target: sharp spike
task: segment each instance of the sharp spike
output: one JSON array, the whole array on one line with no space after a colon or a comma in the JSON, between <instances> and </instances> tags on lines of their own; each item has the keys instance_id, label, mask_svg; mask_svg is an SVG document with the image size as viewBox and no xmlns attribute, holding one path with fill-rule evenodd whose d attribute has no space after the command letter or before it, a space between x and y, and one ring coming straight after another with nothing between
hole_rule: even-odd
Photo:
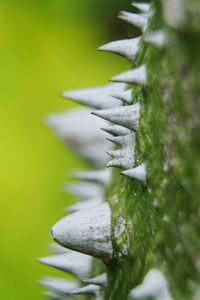
<instances>
[{"instance_id":1,"label":"sharp spike","mask_svg":"<svg viewBox=\"0 0 200 300\"><path fill-rule=\"evenodd\" d=\"M45 277L45 278L39 281L38 283L46 288L47 288L55 292L65 294L78 288L78 284L75 282L64 279L57 278L51 277Z\"/></svg>"},{"instance_id":2,"label":"sharp spike","mask_svg":"<svg viewBox=\"0 0 200 300\"><path fill-rule=\"evenodd\" d=\"M97 197L101 197L103 195L104 191L103 187L101 185L94 183L79 183L77 184L68 184L64 186L64 190L76 197L82 200L87 200L91 198Z\"/></svg>"},{"instance_id":3,"label":"sharp spike","mask_svg":"<svg viewBox=\"0 0 200 300\"><path fill-rule=\"evenodd\" d=\"M81 210L85 209L89 209L98 205L99 205L105 201L105 199L98 197L100 198L91 198L93 199L83 201L79 203L77 203L71 206L66 208L65 210L68 212L73 213L78 211Z\"/></svg>"},{"instance_id":4,"label":"sharp spike","mask_svg":"<svg viewBox=\"0 0 200 300\"><path fill-rule=\"evenodd\" d=\"M143 65L139 67L129 71L127 71L116 76L112 78L111 77L111 81L120 82L125 82L130 84L134 84L139 86L144 87L147 85L147 74L146 67L147 66Z\"/></svg>"},{"instance_id":5,"label":"sharp spike","mask_svg":"<svg viewBox=\"0 0 200 300\"><path fill-rule=\"evenodd\" d=\"M112 137L106 139L114 143L123 147L123 148L128 146L130 147L134 147L135 145L135 134L133 131L131 134L122 136Z\"/></svg>"},{"instance_id":6,"label":"sharp spike","mask_svg":"<svg viewBox=\"0 0 200 300\"><path fill-rule=\"evenodd\" d=\"M64 143L68 144L73 151L90 162L94 165L101 168L105 166L107 160L106 151L109 150L109 144L105 140L105 134L98 129L104 125L104 121L94 117L90 114L90 110L81 108L82 109L73 109L64 113L52 114L46 117L45 121L48 126L53 129L56 134L64 141Z\"/></svg>"},{"instance_id":7,"label":"sharp spike","mask_svg":"<svg viewBox=\"0 0 200 300\"><path fill-rule=\"evenodd\" d=\"M143 13L148 13L150 9L150 4L146 3L141 3L133 2L130 4L139 10Z\"/></svg>"},{"instance_id":8,"label":"sharp spike","mask_svg":"<svg viewBox=\"0 0 200 300\"><path fill-rule=\"evenodd\" d=\"M126 148L128 149L116 150L111 152L110 150L109 155L111 155L115 158L114 159L110 161L107 165L107 167L115 167L125 169L133 168L135 164L135 161L134 148L132 149Z\"/></svg>"},{"instance_id":9,"label":"sharp spike","mask_svg":"<svg viewBox=\"0 0 200 300\"><path fill-rule=\"evenodd\" d=\"M69 291L66 293L64 294L71 295L98 295L100 291L100 287L95 285L89 285L82 287L72 290L74 291Z\"/></svg>"},{"instance_id":10,"label":"sharp spike","mask_svg":"<svg viewBox=\"0 0 200 300\"><path fill-rule=\"evenodd\" d=\"M58 243L67 248L87 254L101 259L107 263L112 257L112 252L113 252L111 240L111 213L109 205L105 203L88 210L82 210L72 214L62 219L57 223L53 227L51 232L52 236Z\"/></svg>"},{"instance_id":11,"label":"sharp spike","mask_svg":"<svg viewBox=\"0 0 200 300\"><path fill-rule=\"evenodd\" d=\"M161 49L165 47L167 44L167 34L162 30L158 30L160 31L156 31L148 34L144 36L144 41L149 43L156 47L157 48Z\"/></svg>"},{"instance_id":12,"label":"sharp spike","mask_svg":"<svg viewBox=\"0 0 200 300\"><path fill-rule=\"evenodd\" d=\"M72 274L78 278L87 278L90 274L92 263L92 259L90 256L80 253L73 251L70 252L70 253L51 256L40 258L38 261L44 264L69 273Z\"/></svg>"},{"instance_id":13,"label":"sharp spike","mask_svg":"<svg viewBox=\"0 0 200 300\"><path fill-rule=\"evenodd\" d=\"M107 169L102 169L100 170L84 172L74 172L74 176L76 179L88 181L98 183L103 185L107 185L110 181L111 177L111 172Z\"/></svg>"},{"instance_id":14,"label":"sharp spike","mask_svg":"<svg viewBox=\"0 0 200 300\"><path fill-rule=\"evenodd\" d=\"M169 291L167 282L163 274L163 273L156 269L151 269L146 275L141 285L140 285L132 290L129 295L131 299L140 299L149 298L167 300L172 300L172 298Z\"/></svg>"},{"instance_id":15,"label":"sharp spike","mask_svg":"<svg viewBox=\"0 0 200 300\"><path fill-rule=\"evenodd\" d=\"M117 124L120 125L129 129L136 130L139 128L140 110L140 104L138 103L135 104L130 106L127 106L119 107L107 110L103 110L92 112L92 114L93 114L109 121Z\"/></svg>"},{"instance_id":16,"label":"sharp spike","mask_svg":"<svg viewBox=\"0 0 200 300\"><path fill-rule=\"evenodd\" d=\"M148 22L148 19L146 15L145 14L141 14L131 13L125 11L121 11L119 15L119 18L137 27L142 31L144 32L146 30Z\"/></svg>"},{"instance_id":17,"label":"sharp spike","mask_svg":"<svg viewBox=\"0 0 200 300\"><path fill-rule=\"evenodd\" d=\"M104 287L107 286L107 274L105 273L101 275L93 278L87 279L82 280L83 283L96 285Z\"/></svg>"},{"instance_id":18,"label":"sharp spike","mask_svg":"<svg viewBox=\"0 0 200 300\"><path fill-rule=\"evenodd\" d=\"M106 125L108 126L104 126L104 127L100 129L114 136L120 136L130 134L132 131L126 128L119 125Z\"/></svg>"},{"instance_id":19,"label":"sharp spike","mask_svg":"<svg viewBox=\"0 0 200 300\"><path fill-rule=\"evenodd\" d=\"M114 85L110 84L112 85L107 85L105 86L92 88L76 90L63 92L61 96L66 99L70 99L78 103L82 104L91 108L100 109L110 108L115 107L120 105L122 104L118 102L120 101L113 100L109 95L111 91L122 91L125 89L125 85Z\"/></svg>"},{"instance_id":20,"label":"sharp spike","mask_svg":"<svg viewBox=\"0 0 200 300\"><path fill-rule=\"evenodd\" d=\"M144 163L140 165L139 166L132 169L128 169L122 172L121 173L121 174L131 178L136 179L140 181L144 184L146 184L146 164Z\"/></svg>"},{"instance_id":21,"label":"sharp spike","mask_svg":"<svg viewBox=\"0 0 200 300\"><path fill-rule=\"evenodd\" d=\"M137 53L138 51L139 45L141 38L139 37L135 38L111 42L100 47L98 50L105 51L117 54L121 56L125 57L131 61L134 61Z\"/></svg>"},{"instance_id":22,"label":"sharp spike","mask_svg":"<svg viewBox=\"0 0 200 300\"><path fill-rule=\"evenodd\" d=\"M130 89L126 91L121 93L116 94L112 94L111 96L116 98L124 102L125 103L130 105L131 103L132 105L133 98L132 93L132 89Z\"/></svg>"}]
</instances>

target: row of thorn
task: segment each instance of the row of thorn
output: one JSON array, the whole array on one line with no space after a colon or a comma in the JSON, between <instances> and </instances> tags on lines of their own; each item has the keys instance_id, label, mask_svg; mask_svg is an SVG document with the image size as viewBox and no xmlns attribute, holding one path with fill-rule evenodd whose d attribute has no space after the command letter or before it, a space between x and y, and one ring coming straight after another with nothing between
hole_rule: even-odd
<instances>
[{"instance_id":1,"label":"row of thorn","mask_svg":"<svg viewBox=\"0 0 200 300\"><path fill-rule=\"evenodd\" d=\"M74 172L73 176L80 182L76 184L68 184L65 189L80 200L79 202L66 209L70 214L56 223L51 230L52 237L60 245L54 244L50 246L55 255L41 258L38 260L44 264L71 274L75 277L76 281L49 277L43 279L38 282L50 291L44 293L48 298L59 300L73 299L79 295L93 295L95 300L105 299L104 292L109 280L106 273L90 279L94 260L99 259L106 265L112 260L113 250L111 239L111 210L105 199L105 190L111 181L111 170L104 166L122 168L121 174L130 178L139 180L142 184L146 184L146 166L145 162L135 167L135 155L136 135L140 125L140 103L133 103L134 96L130 85L136 85L145 90L148 84L146 65L141 65L131 70L111 78L112 83L101 87L63 92L62 97L72 100L87 107L87 109L75 109L67 113L49 115L46 119L46 123L77 153L92 164L94 170L87 172ZM156 48L163 48L167 41L166 34L162 31L146 34L145 33L149 21L153 15L153 10L148 3L131 3L140 12L136 13L121 12L118 17L139 28L143 34L139 37L109 43L99 48L99 50L115 53L125 57L133 63L136 59L140 46L143 41L153 44ZM164 276L158 269L151 269L146 275L142 284L129 292L130 299L142 299L146 297L167 300L171 299ZM107 140L121 148L113 150ZM113 158L108 163L105 153ZM108 132L111 137L104 138Z\"/></svg>"}]
</instances>

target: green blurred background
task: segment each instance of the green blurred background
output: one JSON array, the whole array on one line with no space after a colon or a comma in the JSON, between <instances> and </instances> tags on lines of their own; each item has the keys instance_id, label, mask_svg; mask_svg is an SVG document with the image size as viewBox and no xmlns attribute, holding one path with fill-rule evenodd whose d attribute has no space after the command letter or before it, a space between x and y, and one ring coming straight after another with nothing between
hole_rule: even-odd
<instances>
[{"instance_id":1,"label":"green blurred background","mask_svg":"<svg viewBox=\"0 0 200 300\"><path fill-rule=\"evenodd\" d=\"M97 47L111 40L125 35L129 28L116 19L117 12L121 9L130 8L129 1L121 0L32 0L0 0L0 80L1 84L0 93L1 146L0 151L1 176L0 180L1 184L0 194L1 204L0 289L0 299L5 300L30 299L43 299L40 287L35 283L43 274L61 274L36 262L36 258L49 254L46 245L50 242L49 231L54 222L64 215L63 208L73 200L69 196L60 191L61 184L70 177L66 175L67 169L85 167L81 161L68 151L43 124L43 117L50 112L65 111L73 104L57 97L62 90L94 85L105 84L108 78L129 67L128 63L117 57L95 51Z\"/></svg>"}]
</instances>

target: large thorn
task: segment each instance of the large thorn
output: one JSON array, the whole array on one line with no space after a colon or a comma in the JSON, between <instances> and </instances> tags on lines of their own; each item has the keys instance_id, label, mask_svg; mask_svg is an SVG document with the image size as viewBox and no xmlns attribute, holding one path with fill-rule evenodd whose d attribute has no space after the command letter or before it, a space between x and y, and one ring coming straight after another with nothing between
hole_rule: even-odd
<instances>
[{"instance_id":1,"label":"large thorn","mask_svg":"<svg viewBox=\"0 0 200 300\"><path fill-rule=\"evenodd\" d=\"M106 126L106 125L100 129L114 136L118 136L127 135L131 133L132 131L126 128L119 125L108 125Z\"/></svg>"},{"instance_id":2,"label":"large thorn","mask_svg":"<svg viewBox=\"0 0 200 300\"><path fill-rule=\"evenodd\" d=\"M39 281L38 283L46 288L47 288L53 291L58 293L67 294L67 293L76 289L79 288L77 283L73 281L69 281L69 280L52 277L45 277L45 278Z\"/></svg>"},{"instance_id":3,"label":"large thorn","mask_svg":"<svg viewBox=\"0 0 200 300\"><path fill-rule=\"evenodd\" d=\"M80 279L87 278L90 274L91 269L92 265L92 259L90 256L82 254L77 252L71 251L70 253L51 256L40 258L38 261L44 264L74 275L75 276Z\"/></svg>"},{"instance_id":4,"label":"large thorn","mask_svg":"<svg viewBox=\"0 0 200 300\"><path fill-rule=\"evenodd\" d=\"M139 45L141 38L139 37L137 38L122 40L111 42L100 47L98 50L105 51L113 53L118 54L121 56L128 58L130 61L134 61L137 53L138 51Z\"/></svg>"},{"instance_id":5,"label":"large thorn","mask_svg":"<svg viewBox=\"0 0 200 300\"><path fill-rule=\"evenodd\" d=\"M130 4L139 10L143 13L148 13L150 9L150 4L146 3L141 3L133 2Z\"/></svg>"},{"instance_id":6,"label":"large thorn","mask_svg":"<svg viewBox=\"0 0 200 300\"><path fill-rule=\"evenodd\" d=\"M90 114L90 110L84 108L78 109L73 109L64 113L52 114L46 117L45 121L48 126L53 129L54 132L75 152L99 168L104 167L107 160L106 151L110 150L108 144L105 140L105 134L99 130L104 124L103 120L96 118Z\"/></svg>"},{"instance_id":7,"label":"large thorn","mask_svg":"<svg viewBox=\"0 0 200 300\"><path fill-rule=\"evenodd\" d=\"M93 171L81 172L75 172L73 173L75 178L81 180L93 182L98 183L104 185L105 185L109 184L111 177L111 172L107 169L102 169L100 170Z\"/></svg>"},{"instance_id":8,"label":"large thorn","mask_svg":"<svg viewBox=\"0 0 200 300\"><path fill-rule=\"evenodd\" d=\"M71 291L69 291L66 293L64 294L71 295L98 295L100 291L100 287L95 285L89 285L75 289Z\"/></svg>"},{"instance_id":9,"label":"large thorn","mask_svg":"<svg viewBox=\"0 0 200 300\"><path fill-rule=\"evenodd\" d=\"M103 260L103 261L107 262L111 260L113 251L111 240L111 213L109 205L105 203L89 210L82 210L72 214L62 219L57 223L53 227L51 232L52 236L58 243L67 248L87 254Z\"/></svg>"},{"instance_id":10,"label":"large thorn","mask_svg":"<svg viewBox=\"0 0 200 300\"><path fill-rule=\"evenodd\" d=\"M140 181L144 184L146 184L146 165L147 164L143 163L142 164L137 167L136 167L132 169L128 169L122 172L121 173L121 174L126 176Z\"/></svg>"},{"instance_id":11,"label":"large thorn","mask_svg":"<svg viewBox=\"0 0 200 300\"><path fill-rule=\"evenodd\" d=\"M132 104L133 98L132 93L132 89L131 89L127 90L127 91L116 94L112 94L111 96L116 98L124 102L126 104L130 104L128 105Z\"/></svg>"},{"instance_id":12,"label":"large thorn","mask_svg":"<svg viewBox=\"0 0 200 300\"><path fill-rule=\"evenodd\" d=\"M82 280L83 283L96 285L104 287L107 286L107 274L105 273L101 275L93 278L87 279Z\"/></svg>"},{"instance_id":13,"label":"large thorn","mask_svg":"<svg viewBox=\"0 0 200 300\"><path fill-rule=\"evenodd\" d=\"M99 116L99 117L127 128L130 129L134 130L138 130L139 126L140 114L140 104L138 103L135 104L130 106L127 106L119 107L107 110L103 110L92 112L92 114Z\"/></svg>"},{"instance_id":14,"label":"large thorn","mask_svg":"<svg viewBox=\"0 0 200 300\"><path fill-rule=\"evenodd\" d=\"M124 72L112 78L111 77L111 81L120 82L125 82L130 84L134 84L139 86L144 87L147 85L147 74L146 67L147 66L143 65L139 67L129 71Z\"/></svg>"},{"instance_id":15,"label":"large thorn","mask_svg":"<svg viewBox=\"0 0 200 300\"><path fill-rule=\"evenodd\" d=\"M91 108L99 109L103 109L115 107L120 105L122 104L118 101L114 100L110 95L111 92L122 91L126 88L124 84L116 85L110 84L112 85L108 85L100 87L85 89L76 90L63 92L61 96L66 99L70 99L78 103L82 104Z\"/></svg>"},{"instance_id":16,"label":"large thorn","mask_svg":"<svg viewBox=\"0 0 200 300\"><path fill-rule=\"evenodd\" d=\"M103 195L104 191L103 187L101 185L94 183L76 183L74 184L68 184L64 186L64 190L76 197L82 200L87 200L91 198L97 197L101 197Z\"/></svg>"},{"instance_id":17,"label":"large thorn","mask_svg":"<svg viewBox=\"0 0 200 300\"><path fill-rule=\"evenodd\" d=\"M157 31L156 31L148 34L144 36L144 41L149 43L153 45L155 47L160 49L164 48L167 44L167 35L165 31L161 30Z\"/></svg>"},{"instance_id":18,"label":"large thorn","mask_svg":"<svg viewBox=\"0 0 200 300\"><path fill-rule=\"evenodd\" d=\"M107 138L107 140L108 140L116 144L117 145L121 146L123 148L127 147L134 148L135 146L135 142L136 136L134 132L131 133L127 135L122 136L112 137Z\"/></svg>"},{"instance_id":19,"label":"large thorn","mask_svg":"<svg viewBox=\"0 0 200 300\"><path fill-rule=\"evenodd\" d=\"M142 284L137 287L130 292L130 298L135 300L138 299L151 298L159 300L172 300L172 298L169 291L167 282L163 274L163 273L156 269L151 269L146 275Z\"/></svg>"},{"instance_id":20,"label":"large thorn","mask_svg":"<svg viewBox=\"0 0 200 300\"><path fill-rule=\"evenodd\" d=\"M70 206L65 209L67 212L72 213L82 210L87 209L89 209L98 205L99 205L105 201L106 200L102 197L103 198L98 197L100 198L96 197L98 198L94 198L80 202Z\"/></svg>"},{"instance_id":21,"label":"large thorn","mask_svg":"<svg viewBox=\"0 0 200 300\"><path fill-rule=\"evenodd\" d=\"M121 11L119 15L119 18L137 27L142 31L144 32L146 30L148 22L148 18L146 14L142 14L130 13L125 11Z\"/></svg>"}]
</instances>

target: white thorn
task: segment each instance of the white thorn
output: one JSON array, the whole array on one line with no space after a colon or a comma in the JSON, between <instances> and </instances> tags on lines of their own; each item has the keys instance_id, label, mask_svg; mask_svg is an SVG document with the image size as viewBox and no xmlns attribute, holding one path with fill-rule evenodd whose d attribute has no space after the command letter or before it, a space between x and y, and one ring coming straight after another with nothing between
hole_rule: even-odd
<instances>
[{"instance_id":1,"label":"white thorn","mask_svg":"<svg viewBox=\"0 0 200 300\"><path fill-rule=\"evenodd\" d=\"M103 274L93 278L87 279L82 280L83 283L96 285L105 287L106 285L107 287L107 274L105 273Z\"/></svg>"},{"instance_id":2,"label":"white thorn","mask_svg":"<svg viewBox=\"0 0 200 300\"><path fill-rule=\"evenodd\" d=\"M78 288L78 284L75 282L64 279L57 278L53 277L45 277L45 278L39 281L38 283L43 286L55 292L65 294Z\"/></svg>"},{"instance_id":3,"label":"white thorn","mask_svg":"<svg viewBox=\"0 0 200 300\"><path fill-rule=\"evenodd\" d=\"M122 136L112 137L107 138L107 140L108 140L118 145L119 145L124 148L127 147L135 147L135 141L136 137L135 132L133 132L127 135Z\"/></svg>"},{"instance_id":4,"label":"white thorn","mask_svg":"<svg viewBox=\"0 0 200 300\"><path fill-rule=\"evenodd\" d=\"M160 31L156 31L148 34L144 36L144 41L147 42L151 44L157 48L161 49L165 47L167 43L167 37L166 33L162 30L158 30Z\"/></svg>"},{"instance_id":5,"label":"white thorn","mask_svg":"<svg viewBox=\"0 0 200 300\"><path fill-rule=\"evenodd\" d=\"M73 213L77 211L85 209L89 209L98 205L99 205L105 201L105 199L98 197L100 198L96 197L98 198L94 198L80 202L70 206L65 209L68 212Z\"/></svg>"},{"instance_id":6,"label":"white thorn","mask_svg":"<svg viewBox=\"0 0 200 300\"><path fill-rule=\"evenodd\" d=\"M100 129L114 136L118 136L127 135L131 133L132 132L131 130L126 128L119 125L108 125L106 127L106 125Z\"/></svg>"},{"instance_id":7,"label":"white thorn","mask_svg":"<svg viewBox=\"0 0 200 300\"><path fill-rule=\"evenodd\" d=\"M142 283L142 284L135 288L130 292L130 295L131 299L138 299L151 298L159 300L172 300L172 298L169 291L167 282L162 272L156 269L151 269L146 275Z\"/></svg>"},{"instance_id":8,"label":"white thorn","mask_svg":"<svg viewBox=\"0 0 200 300\"><path fill-rule=\"evenodd\" d=\"M90 114L90 110L84 108L78 109L73 109L64 113L52 114L46 117L45 121L49 127L53 129L56 134L67 144L69 145L73 152L78 154L93 164L98 167L104 167L107 161L106 151L110 149L108 144L105 140L105 134L98 129L105 124L103 120L96 118Z\"/></svg>"},{"instance_id":9,"label":"white thorn","mask_svg":"<svg viewBox=\"0 0 200 300\"><path fill-rule=\"evenodd\" d=\"M139 45L141 38L139 37L135 38L111 42L100 47L98 50L105 51L121 55L121 56L125 57L131 61L135 61L134 60L138 51Z\"/></svg>"},{"instance_id":10,"label":"white thorn","mask_svg":"<svg viewBox=\"0 0 200 300\"><path fill-rule=\"evenodd\" d=\"M68 184L64 186L64 190L76 197L82 200L87 200L91 198L103 196L104 190L102 186L98 184L94 183L75 183L73 184Z\"/></svg>"},{"instance_id":11,"label":"white thorn","mask_svg":"<svg viewBox=\"0 0 200 300\"><path fill-rule=\"evenodd\" d=\"M52 236L58 243L67 248L87 254L103 260L103 261L108 262L112 257L113 250L111 240L111 211L109 206L106 202L89 210L82 210L72 214L62 219L54 225L51 232Z\"/></svg>"},{"instance_id":12,"label":"white thorn","mask_svg":"<svg viewBox=\"0 0 200 300\"><path fill-rule=\"evenodd\" d=\"M142 164L137 167L136 167L132 169L128 169L122 172L121 173L121 174L131 178L136 179L140 181L144 184L146 184L146 165L147 164L143 163Z\"/></svg>"},{"instance_id":13,"label":"white thorn","mask_svg":"<svg viewBox=\"0 0 200 300\"><path fill-rule=\"evenodd\" d=\"M115 167L125 169L133 168L135 163L134 147L133 149L125 148L126 149L121 149L113 151L110 151L108 154L113 156L114 158L114 159L110 161L107 165L107 167Z\"/></svg>"},{"instance_id":14,"label":"white thorn","mask_svg":"<svg viewBox=\"0 0 200 300\"><path fill-rule=\"evenodd\" d=\"M64 98L70 99L76 102L87 106L91 108L99 109L103 109L115 107L122 104L119 103L119 101L113 100L110 94L113 91L123 91L125 88L125 84L115 85L110 84L105 86L92 88L83 89L70 91L63 92L61 96Z\"/></svg>"},{"instance_id":15,"label":"white thorn","mask_svg":"<svg viewBox=\"0 0 200 300\"><path fill-rule=\"evenodd\" d=\"M44 264L69 273L72 274L78 278L87 278L90 274L91 269L92 265L92 257L84 254L73 251L70 252L70 253L51 256L45 257L40 258L38 261Z\"/></svg>"},{"instance_id":16,"label":"white thorn","mask_svg":"<svg viewBox=\"0 0 200 300\"><path fill-rule=\"evenodd\" d=\"M148 22L148 18L146 14L142 14L130 13L125 11L121 11L119 15L119 18L137 27L142 31L144 32L146 30Z\"/></svg>"},{"instance_id":17,"label":"white thorn","mask_svg":"<svg viewBox=\"0 0 200 300\"><path fill-rule=\"evenodd\" d=\"M150 9L150 4L146 3L141 3L133 2L130 4L139 10L143 13L148 13Z\"/></svg>"},{"instance_id":18,"label":"white thorn","mask_svg":"<svg viewBox=\"0 0 200 300\"><path fill-rule=\"evenodd\" d=\"M143 65L139 67L129 71L124 72L112 78L111 77L111 81L120 82L125 82L130 84L134 84L139 86L144 87L147 85L147 72L146 67L147 66Z\"/></svg>"},{"instance_id":19,"label":"white thorn","mask_svg":"<svg viewBox=\"0 0 200 300\"><path fill-rule=\"evenodd\" d=\"M110 181L111 177L111 172L107 169L103 169L94 171L80 172L75 172L73 173L75 178L81 180L89 181L91 182L95 182L104 185L108 185Z\"/></svg>"},{"instance_id":20,"label":"white thorn","mask_svg":"<svg viewBox=\"0 0 200 300\"><path fill-rule=\"evenodd\" d=\"M100 291L100 287L95 285L86 285L88 286L81 287L67 292L66 294L69 295L98 295Z\"/></svg>"},{"instance_id":21,"label":"white thorn","mask_svg":"<svg viewBox=\"0 0 200 300\"><path fill-rule=\"evenodd\" d=\"M138 130L139 126L140 114L140 104L138 103L135 104L130 106L127 106L119 107L107 110L102 110L93 112L91 113L100 117L114 123L133 130Z\"/></svg>"},{"instance_id":22,"label":"white thorn","mask_svg":"<svg viewBox=\"0 0 200 300\"><path fill-rule=\"evenodd\" d=\"M116 98L124 102L124 103L131 104L132 104L133 98L132 93L132 89L131 89L127 90L127 91L116 94L112 94L111 96Z\"/></svg>"}]
</instances>

